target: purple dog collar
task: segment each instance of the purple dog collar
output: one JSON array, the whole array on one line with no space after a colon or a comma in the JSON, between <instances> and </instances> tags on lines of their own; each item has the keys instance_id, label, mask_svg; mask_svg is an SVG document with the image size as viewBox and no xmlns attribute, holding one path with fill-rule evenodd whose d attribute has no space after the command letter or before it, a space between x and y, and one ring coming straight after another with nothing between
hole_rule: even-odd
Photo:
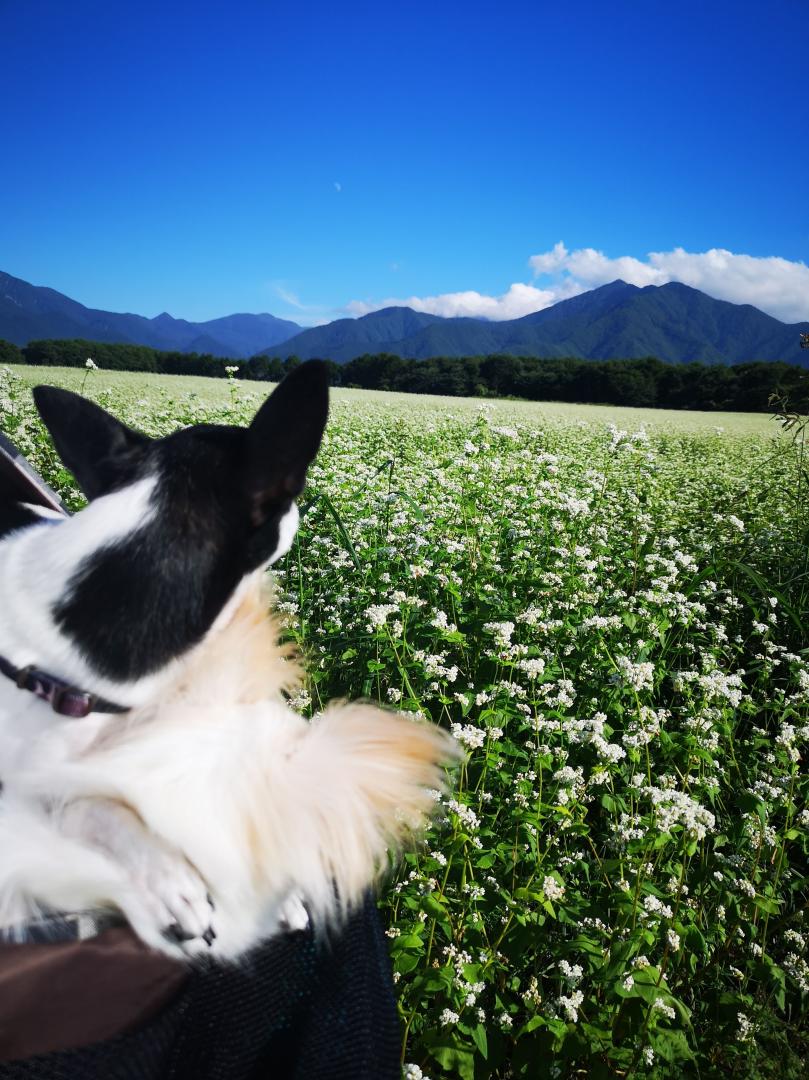
<instances>
[{"instance_id":1,"label":"purple dog collar","mask_svg":"<svg viewBox=\"0 0 809 1080\"><path fill-rule=\"evenodd\" d=\"M87 717L91 712L110 713L121 713L129 711L127 707L120 706L91 693L77 688L62 680L37 669L32 665L21 669L15 668L6 658L0 657L0 672L15 683L19 689L31 692L38 698L50 704L53 711L59 715L77 719Z\"/></svg>"}]
</instances>

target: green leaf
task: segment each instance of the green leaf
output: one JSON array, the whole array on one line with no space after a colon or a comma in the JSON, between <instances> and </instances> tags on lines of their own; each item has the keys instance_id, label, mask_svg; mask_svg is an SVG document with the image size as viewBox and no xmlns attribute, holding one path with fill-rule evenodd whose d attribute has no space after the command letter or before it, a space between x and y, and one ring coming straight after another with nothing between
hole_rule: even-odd
<instances>
[{"instance_id":1,"label":"green leaf","mask_svg":"<svg viewBox=\"0 0 809 1080\"><path fill-rule=\"evenodd\" d=\"M469 1048L463 1046L445 1036L431 1033L423 1038L428 1050L442 1068L448 1071L453 1071L463 1080L474 1080L475 1067L474 1062L474 1052Z\"/></svg>"},{"instance_id":2,"label":"green leaf","mask_svg":"<svg viewBox=\"0 0 809 1080\"><path fill-rule=\"evenodd\" d=\"M768 898L757 894L754 900L754 906L760 910L768 914L778 914L781 907L781 902L777 900Z\"/></svg>"},{"instance_id":3,"label":"green leaf","mask_svg":"<svg viewBox=\"0 0 809 1080\"><path fill-rule=\"evenodd\" d=\"M649 1032L650 1044L657 1055L669 1064L694 1059L694 1054L683 1031L658 1027Z\"/></svg>"},{"instance_id":4,"label":"green leaf","mask_svg":"<svg viewBox=\"0 0 809 1080\"><path fill-rule=\"evenodd\" d=\"M577 953L583 952L595 957L602 959L603 955L603 948L599 943L582 935L575 938L570 941L570 952Z\"/></svg>"},{"instance_id":5,"label":"green leaf","mask_svg":"<svg viewBox=\"0 0 809 1080\"><path fill-rule=\"evenodd\" d=\"M535 1015L519 1030L518 1035L521 1036L529 1033L541 1027L547 1027L547 1023L546 1018L540 1015Z\"/></svg>"},{"instance_id":6,"label":"green leaf","mask_svg":"<svg viewBox=\"0 0 809 1080\"><path fill-rule=\"evenodd\" d=\"M420 935L413 933L414 934L402 935L394 939L393 947L400 949L423 949L424 945L424 940Z\"/></svg>"},{"instance_id":7,"label":"green leaf","mask_svg":"<svg viewBox=\"0 0 809 1080\"><path fill-rule=\"evenodd\" d=\"M758 976L767 979L773 987L773 997L779 1009L783 1010L785 1006L786 978L784 970L777 965L766 953L761 959L760 963L756 965Z\"/></svg>"},{"instance_id":8,"label":"green leaf","mask_svg":"<svg viewBox=\"0 0 809 1080\"><path fill-rule=\"evenodd\" d=\"M435 895L429 893L421 898L421 908L436 920L437 924L441 926L448 938L451 938L452 934L451 923L447 911Z\"/></svg>"},{"instance_id":9,"label":"green leaf","mask_svg":"<svg viewBox=\"0 0 809 1080\"><path fill-rule=\"evenodd\" d=\"M484 1059L488 1059L488 1042L486 1030L482 1024L478 1024L471 1031L472 1037L480 1053Z\"/></svg>"}]
</instances>

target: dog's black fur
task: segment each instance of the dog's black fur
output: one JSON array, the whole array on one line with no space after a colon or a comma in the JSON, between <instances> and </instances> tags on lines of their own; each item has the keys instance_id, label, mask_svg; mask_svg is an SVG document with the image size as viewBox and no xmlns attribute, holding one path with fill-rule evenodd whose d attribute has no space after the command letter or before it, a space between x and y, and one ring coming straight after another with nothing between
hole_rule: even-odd
<instances>
[{"instance_id":1,"label":"dog's black fur","mask_svg":"<svg viewBox=\"0 0 809 1080\"><path fill-rule=\"evenodd\" d=\"M43 520L38 514L21 504L14 502L5 502L0 497L0 538L17 529L23 528Z\"/></svg>"}]
</instances>

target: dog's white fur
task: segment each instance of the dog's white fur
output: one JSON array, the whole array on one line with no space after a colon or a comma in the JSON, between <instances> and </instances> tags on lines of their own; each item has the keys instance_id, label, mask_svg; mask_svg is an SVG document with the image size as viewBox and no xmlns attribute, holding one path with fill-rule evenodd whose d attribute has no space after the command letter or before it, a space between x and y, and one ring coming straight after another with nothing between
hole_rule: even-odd
<instances>
[{"instance_id":1,"label":"dog's white fur","mask_svg":"<svg viewBox=\"0 0 809 1080\"><path fill-rule=\"evenodd\" d=\"M278 646L260 570L245 577L201 644L157 674L129 684L102 680L49 618L53 604L76 566L103 543L136 531L153 511L150 479L96 500L75 517L34 525L0 539L0 652L19 667L32 664L133 708L123 715L92 714L82 721L60 718L43 702L0 677L0 912L0 928L22 923L39 909L119 908L146 943L169 953L194 953L210 920L209 892L215 904L213 953L231 959L284 927L304 925L303 900L320 926L340 919L386 865L386 853L423 822L435 805L431 790L443 787L442 763L456 756L453 741L437 728L365 705L338 705L310 723L290 710L282 693L296 684L298 667ZM282 524L272 562L291 545L298 519L294 506ZM167 940L162 931L173 922L192 940L182 947Z\"/></svg>"}]
</instances>

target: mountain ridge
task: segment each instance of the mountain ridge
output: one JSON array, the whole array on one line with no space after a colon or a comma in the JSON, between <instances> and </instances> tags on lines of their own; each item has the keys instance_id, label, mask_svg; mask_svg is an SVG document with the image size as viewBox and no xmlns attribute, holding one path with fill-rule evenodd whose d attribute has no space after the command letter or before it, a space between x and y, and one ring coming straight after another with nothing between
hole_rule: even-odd
<instances>
[{"instance_id":1,"label":"mountain ridge","mask_svg":"<svg viewBox=\"0 0 809 1080\"><path fill-rule=\"evenodd\" d=\"M254 355L316 357L343 363L360 355L387 352L414 359L442 356L455 357L503 353L517 356L566 357L595 360L652 356L670 362L735 363L758 360L780 360L809 367L809 353L799 347L799 334L809 332L809 322L786 324L748 304L738 305L719 300L680 282L640 286L617 280L516 319L499 322L468 317L447 318L395 305L357 318L340 318L323 326L307 328L269 314L236 313L199 323L175 318L165 311L151 319L132 313L117 313L89 308L48 287L35 286L0 271L0 338L21 346L35 339L78 339L145 345L168 351L209 353L227 359L244 359Z\"/></svg>"},{"instance_id":2,"label":"mountain ridge","mask_svg":"<svg viewBox=\"0 0 809 1080\"><path fill-rule=\"evenodd\" d=\"M299 324L268 314L235 314L199 323L174 318L165 311L152 319L132 313L116 313L87 307L57 291L44 286L36 286L0 271L0 338L21 346L32 340L47 338L79 338L103 342L145 345L169 351L207 351L226 358L241 359L255 354L268 346L275 346L301 330Z\"/></svg>"},{"instance_id":3,"label":"mountain ridge","mask_svg":"<svg viewBox=\"0 0 809 1080\"><path fill-rule=\"evenodd\" d=\"M414 359L442 356L484 355L495 353L553 358L569 357L596 360L653 356L668 362L734 363L759 360L785 361L809 367L809 356L800 350L799 333L809 331L809 322L786 324L750 305L739 305L716 299L683 283L672 282L659 286L637 286L618 280L515 320L497 322L462 318L433 318L432 322L402 337L395 334L400 321L397 308L385 308L353 321L353 334L343 325L353 320L340 320L340 335L333 334L334 323L307 329L284 342L283 349L271 346L265 351L272 356L296 354L301 360L317 357L343 363L362 353L380 351L366 347L369 340L386 343L383 351Z\"/></svg>"}]
</instances>

